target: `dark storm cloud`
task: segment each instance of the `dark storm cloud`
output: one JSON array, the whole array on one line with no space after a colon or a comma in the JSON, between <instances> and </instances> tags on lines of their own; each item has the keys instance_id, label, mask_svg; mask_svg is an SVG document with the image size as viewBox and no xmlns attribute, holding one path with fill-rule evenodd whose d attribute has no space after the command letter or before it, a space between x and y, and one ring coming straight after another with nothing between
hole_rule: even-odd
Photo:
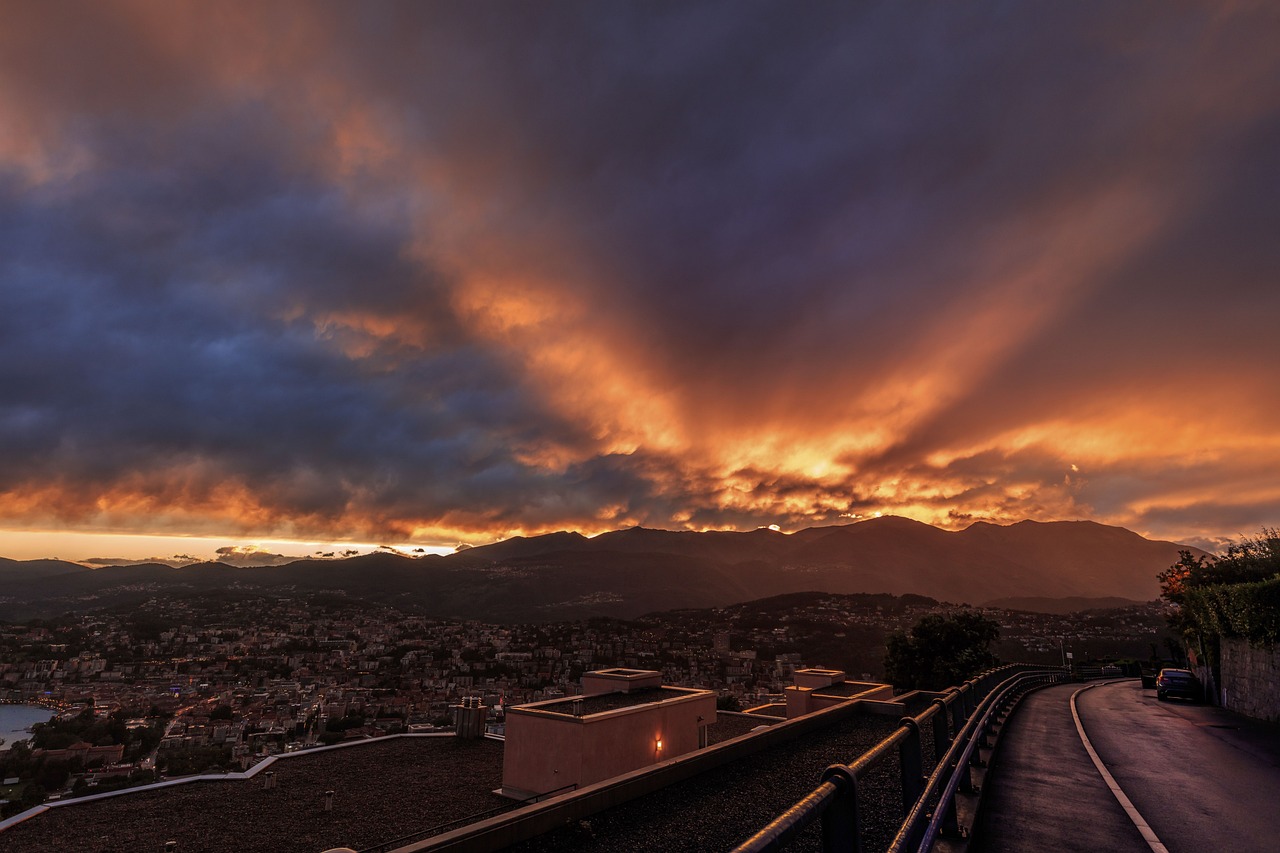
<instances>
[{"instance_id":1,"label":"dark storm cloud","mask_svg":"<svg viewBox=\"0 0 1280 853\"><path fill-rule=\"evenodd\" d=\"M49 187L25 188L12 176L1 191L0 398L4 400L2 468L6 485L64 483L70 493L57 512L76 516L93 506L98 492L137 476L159 504L197 498L225 480L243 482L284 517L299 514L336 520L359 492L372 508L437 514L457 503L471 478L510 462L505 438L536 427L542 416L505 369L469 342L454 320L431 271L402 257L405 232L393 199L384 204L392 215L370 218L323 181L290 165L289 140L261 134L262 117L234 110L201 118L194 126L165 127L166 140L139 138L119 126L97 127L82 140L94 150L95 169ZM406 351L379 349L370 358L348 359L329 345L353 330L318 331L311 318L356 311L393 316L411 310L426 328L421 344ZM172 153L157 160L155 146Z\"/></svg>"},{"instance_id":2,"label":"dark storm cloud","mask_svg":"<svg viewBox=\"0 0 1280 853\"><path fill-rule=\"evenodd\" d=\"M374 535L440 530L459 536L569 526L804 526L895 508L932 519L1096 516L1153 531L1209 532L1271 512L1280 497L1247 473L1280 463L1274 387L1277 245L1280 20L1267 5L1178 9L1140 4L938 6L727 4L225 4L54 4L16 8L0 39L0 262L0 515L22 521L152 518L151 524ZM1249 487L1238 513L1202 511L1235 485Z\"/></svg>"}]
</instances>

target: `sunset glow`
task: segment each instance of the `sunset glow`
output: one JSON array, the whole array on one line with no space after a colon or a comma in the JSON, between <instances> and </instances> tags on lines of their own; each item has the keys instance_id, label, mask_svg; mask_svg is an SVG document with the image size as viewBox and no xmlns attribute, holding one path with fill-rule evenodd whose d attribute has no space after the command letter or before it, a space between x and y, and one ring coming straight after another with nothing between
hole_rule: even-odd
<instances>
[{"instance_id":1,"label":"sunset glow","mask_svg":"<svg viewBox=\"0 0 1280 853\"><path fill-rule=\"evenodd\" d=\"M346 6L121 2L11 5L0 41L0 557L214 557L222 547L305 556L355 543L432 551L563 529L798 529L896 513L955 530L976 521L1090 519L1204 547L1280 522L1280 206L1280 17L1268 3L1197 8L1009 7L975 31L972 11L948 5L922 10L766 7L512 6L493 16L459 5Z\"/></svg>"}]
</instances>

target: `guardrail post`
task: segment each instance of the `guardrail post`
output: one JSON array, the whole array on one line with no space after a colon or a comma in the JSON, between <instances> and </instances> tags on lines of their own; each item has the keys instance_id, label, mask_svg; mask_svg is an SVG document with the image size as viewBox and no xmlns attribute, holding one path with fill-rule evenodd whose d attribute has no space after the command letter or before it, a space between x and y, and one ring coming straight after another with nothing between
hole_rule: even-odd
<instances>
[{"instance_id":1,"label":"guardrail post","mask_svg":"<svg viewBox=\"0 0 1280 853\"><path fill-rule=\"evenodd\" d=\"M934 760L936 764L941 762L947 751L951 740L949 729L950 722L947 711L947 702L941 698L935 698L930 704L938 710L933 719L934 748L935 752Z\"/></svg>"},{"instance_id":2,"label":"guardrail post","mask_svg":"<svg viewBox=\"0 0 1280 853\"><path fill-rule=\"evenodd\" d=\"M955 796L945 798L945 803L940 803L939 807L943 809L943 817L939 829L944 836L951 838L962 838L964 833L959 824L958 811Z\"/></svg>"},{"instance_id":3,"label":"guardrail post","mask_svg":"<svg viewBox=\"0 0 1280 853\"><path fill-rule=\"evenodd\" d=\"M857 793L857 779L849 767L844 765L831 765L822 773L821 782L833 782L837 789L837 797L822 814L822 827L823 849L826 853L862 853L860 818Z\"/></svg>"},{"instance_id":4,"label":"guardrail post","mask_svg":"<svg viewBox=\"0 0 1280 853\"><path fill-rule=\"evenodd\" d=\"M951 716L953 737L958 736L963 727L965 719L964 701L962 691L952 687L953 692L949 706Z\"/></svg>"},{"instance_id":5,"label":"guardrail post","mask_svg":"<svg viewBox=\"0 0 1280 853\"><path fill-rule=\"evenodd\" d=\"M923 791L925 780L922 772L923 762L920 729L916 720L910 717L904 717L899 724L907 730L907 736L900 744L900 757L902 784L903 814L908 814Z\"/></svg>"},{"instance_id":6,"label":"guardrail post","mask_svg":"<svg viewBox=\"0 0 1280 853\"><path fill-rule=\"evenodd\" d=\"M955 772L960 774L960 780L958 786L961 791L971 794L975 792L976 788L973 782L972 768L975 766L983 766L977 749L971 753L969 760L963 762L955 768Z\"/></svg>"}]
</instances>

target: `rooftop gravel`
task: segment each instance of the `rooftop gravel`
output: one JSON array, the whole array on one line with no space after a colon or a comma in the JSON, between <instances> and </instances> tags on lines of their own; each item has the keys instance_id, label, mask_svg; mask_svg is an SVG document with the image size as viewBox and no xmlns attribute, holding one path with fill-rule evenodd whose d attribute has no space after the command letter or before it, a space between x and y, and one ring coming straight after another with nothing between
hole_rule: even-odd
<instances>
[{"instance_id":1,"label":"rooftop gravel","mask_svg":"<svg viewBox=\"0 0 1280 853\"><path fill-rule=\"evenodd\" d=\"M178 853L316 853L339 845L359 849L496 808L509 809L515 804L490 792L501 785L502 744L498 741L408 737L380 739L345 748L300 755L273 763L276 787L265 790L262 772L250 780L202 781L55 808L0 833L0 848L9 853L144 853L163 850L165 841L176 840ZM323 811L324 791L334 790L333 811Z\"/></svg>"}]
</instances>

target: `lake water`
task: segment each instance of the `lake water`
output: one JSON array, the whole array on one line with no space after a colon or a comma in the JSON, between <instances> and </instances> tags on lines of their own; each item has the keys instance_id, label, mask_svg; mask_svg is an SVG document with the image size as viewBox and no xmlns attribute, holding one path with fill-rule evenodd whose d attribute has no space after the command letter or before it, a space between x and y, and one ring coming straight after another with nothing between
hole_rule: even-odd
<instances>
[{"instance_id":1,"label":"lake water","mask_svg":"<svg viewBox=\"0 0 1280 853\"><path fill-rule=\"evenodd\" d=\"M8 749L17 739L28 739L32 736L26 731L27 727L35 723L47 721L54 716L54 712L42 707L35 706L0 704L0 737L4 738L5 743L0 746L0 751Z\"/></svg>"}]
</instances>

